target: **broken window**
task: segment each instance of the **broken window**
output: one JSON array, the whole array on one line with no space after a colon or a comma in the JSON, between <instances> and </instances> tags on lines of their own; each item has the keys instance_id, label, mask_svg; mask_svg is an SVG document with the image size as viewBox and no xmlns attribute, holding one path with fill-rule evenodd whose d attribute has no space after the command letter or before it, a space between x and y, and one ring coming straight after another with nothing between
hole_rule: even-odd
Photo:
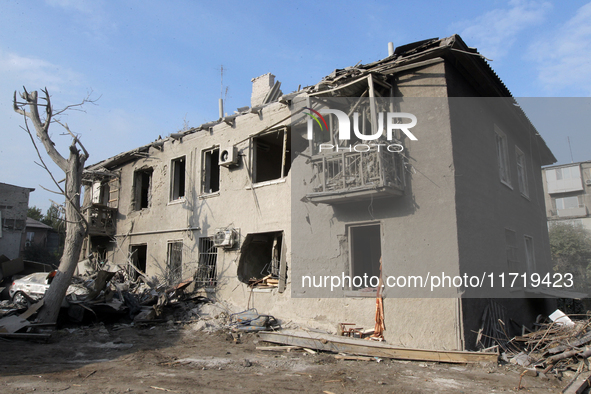
<instances>
[{"instance_id":1,"label":"broken window","mask_svg":"<svg viewBox=\"0 0 591 394\"><path fill-rule=\"evenodd\" d=\"M183 241L168 241L167 265L168 273L167 277L167 281L169 285L177 284L181 281L182 277L182 257Z\"/></svg>"},{"instance_id":2,"label":"broken window","mask_svg":"<svg viewBox=\"0 0 591 394\"><path fill-rule=\"evenodd\" d=\"M214 193L219 191L220 181L219 152L219 148L207 150L202 152L202 180L201 193L205 194Z\"/></svg>"},{"instance_id":3,"label":"broken window","mask_svg":"<svg viewBox=\"0 0 591 394\"><path fill-rule=\"evenodd\" d=\"M130 259L129 263L137 269L130 268L128 271L129 275L135 280L139 275L138 270L145 274L146 273L147 257L147 244L141 244L137 245L130 245Z\"/></svg>"},{"instance_id":4,"label":"broken window","mask_svg":"<svg viewBox=\"0 0 591 394\"><path fill-rule=\"evenodd\" d=\"M185 194L185 186L186 160L185 156L172 160L171 165L171 193L170 200L172 201L184 198Z\"/></svg>"},{"instance_id":5,"label":"broken window","mask_svg":"<svg viewBox=\"0 0 591 394\"><path fill-rule=\"evenodd\" d=\"M109 201L109 183L104 183L101 181L94 181L92 185L91 191L92 195L92 203L95 204L103 205L107 206Z\"/></svg>"},{"instance_id":6,"label":"broken window","mask_svg":"<svg viewBox=\"0 0 591 394\"><path fill-rule=\"evenodd\" d=\"M253 178L253 182L258 183L282 178L286 176L289 172L291 164L291 143L290 134L287 129L281 129L279 130L270 132L253 138L252 142L253 154L253 162L252 166Z\"/></svg>"},{"instance_id":7,"label":"broken window","mask_svg":"<svg viewBox=\"0 0 591 394\"><path fill-rule=\"evenodd\" d=\"M287 266L286 268L286 249L282 230L277 232L257 233L247 235L241 247L238 269L238 279L244 283L261 288L269 288L278 287L281 293L285 289Z\"/></svg>"},{"instance_id":8,"label":"broken window","mask_svg":"<svg viewBox=\"0 0 591 394\"><path fill-rule=\"evenodd\" d=\"M363 280L360 285L359 281L353 280L353 290L358 290L367 287L377 287L377 280L371 280L372 277L379 278L380 274L381 242L381 233L380 224L366 224L364 225L349 226L349 232L351 264L351 268L352 276L362 278L367 275L367 281Z\"/></svg>"},{"instance_id":9,"label":"broken window","mask_svg":"<svg viewBox=\"0 0 591 394\"><path fill-rule=\"evenodd\" d=\"M215 287L217 284L217 274L216 270L217 260L217 247L214 246L214 240L210 237L201 237L199 240L199 257L198 268L195 277L195 284L199 287Z\"/></svg>"},{"instance_id":10,"label":"broken window","mask_svg":"<svg viewBox=\"0 0 591 394\"><path fill-rule=\"evenodd\" d=\"M134 175L134 209L139 210L149 208L151 201L151 194L153 169L149 168L136 171Z\"/></svg>"}]
</instances>

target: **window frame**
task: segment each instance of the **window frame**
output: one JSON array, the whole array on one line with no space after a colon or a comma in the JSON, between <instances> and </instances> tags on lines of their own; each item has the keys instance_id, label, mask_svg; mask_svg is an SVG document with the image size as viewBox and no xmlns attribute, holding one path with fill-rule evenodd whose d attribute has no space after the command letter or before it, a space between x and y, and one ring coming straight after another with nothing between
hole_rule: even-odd
<instances>
[{"instance_id":1,"label":"window frame","mask_svg":"<svg viewBox=\"0 0 591 394\"><path fill-rule=\"evenodd\" d=\"M531 275L536 272L536 263L535 254L534 239L531 235L524 234L523 238L525 247L525 266L527 273Z\"/></svg>"},{"instance_id":2,"label":"window frame","mask_svg":"<svg viewBox=\"0 0 591 394\"><path fill-rule=\"evenodd\" d=\"M169 280L171 281L170 285L175 284L178 280L178 282L182 281L183 269L183 257L184 243L182 239L167 240L167 247L166 270L170 275ZM180 245L180 252L176 255L180 257L178 266L175 266L173 271L172 263L172 259L174 250L174 245ZM174 271L178 270L178 272Z\"/></svg>"},{"instance_id":3,"label":"window frame","mask_svg":"<svg viewBox=\"0 0 591 394\"><path fill-rule=\"evenodd\" d=\"M208 196L217 195L220 193L221 179L221 171L219 163L220 145L216 145L202 150L201 151L201 174L200 181L201 179L200 192L200 196ZM211 158L208 163L207 154L209 153L213 153L217 150L217 165L216 165L218 173L218 186L217 190L213 191L206 191L210 185L211 178L211 174L208 175L208 170L213 171L213 167L212 169Z\"/></svg>"},{"instance_id":4,"label":"window frame","mask_svg":"<svg viewBox=\"0 0 591 394\"><path fill-rule=\"evenodd\" d=\"M529 199L529 186L527 172L527 160L525 155L523 151L516 146L515 149L516 157L517 173L517 177L519 190L522 196Z\"/></svg>"},{"instance_id":5,"label":"window frame","mask_svg":"<svg viewBox=\"0 0 591 394\"><path fill-rule=\"evenodd\" d=\"M585 207L584 203L582 200L582 195L574 195L576 196L557 197L553 198L554 207L556 211L560 210L571 209L581 208ZM564 200L569 199L575 199L576 197L578 206L576 207L571 207L567 208L564 204ZM559 208L557 203L560 199L563 208Z\"/></svg>"},{"instance_id":6,"label":"window frame","mask_svg":"<svg viewBox=\"0 0 591 394\"><path fill-rule=\"evenodd\" d=\"M495 147L497 154L497 158L499 173L499 178L502 183L511 189L513 189L512 185L510 165L508 145L507 135L501 130L497 124L494 125L495 137Z\"/></svg>"},{"instance_id":7,"label":"window frame","mask_svg":"<svg viewBox=\"0 0 591 394\"><path fill-rule=\"evenodd\" d=\"M202 285L203 278L198 278L197 275L202 267L213 267L212 274L208 273L206 279L210 279L210 284L203 284L203 288L213 288L217 287L218 281L217 275L218 275L217 265L218 249L214 244L213 237L209 236L209 237L198 237L198 251L199 255L196 275L195 280L198 286ZM207 250L203 249L207 248Z\"/></svg>"},{"instance_id":8,"label":"window frame","mask_svg":"<svg viewBox=\"0 0 591 394\"><path fill-rule=\"evenodd\" d=\"M185 201L187 189L187 155L183 155L178 157L171 159L170 164L170 189L169 202L172 203ZM182 195L180 195L181 180L179 173L179 178L177 181L177 172L178 164L176 163L183 163L183 172L182 187L183 185Z\"/></svg>"},{"instance_id":9,"label":"window frame","mask_svg":"<svg viewBox=\"0 0 591 394\"><path fill-rule=\"evenodd\" d=\"M366 288L355 288L353 284L353 279L356 275L356 271L354 268L354 254L353 229L372 226L377 226L379 230L379 236L380 258L383 256L383 224L379 221L352 223L346 226L346 230L348 246L348 274L351 278L351 286L344 289L346 295L353 296L365 296L372 297L376 295L377 288L373 291L366 291L373 287L369 286ZM378 261L378 271L379 269L379 259Z\"/></svg>"},{"instance_id":10,"label":"window frame","mask_svg":"<svg viewBox=\"0 0 591 394\"><path fill-rule=\"evenodd\" d=\"M153 199L152 190L153 182L154 168L150 167L146 167L135 170L133 176L133 186L134 190L133 197L133 207L134 211L140 211L144 209L149 209L152 204L152 197ZM146 198L147 202L146 207L142 207L143 193L142 194L144 180L142 175L149 173L149 177L147 190L147 194Z\"/></svg>"},{"instance_id":11,"label":"window frame","mask_svg":"<svg viewBox=\"0 0 591 394\"><path fill-rule=\"evenodd\" d=\"M251 178L253 186L270 184L279 183L286 178L291 167L291 157L287 157L292 153L288 150L288 146L291 142L289 133L291 132L287 126L282 127L254 135L249 140L251 156L250 165ZM282 133L283 138L282 149L282 160L280 172L280 177L271 179L259 180L257 178L258 149L256 145L256 140L272 133Z\"/></svg>"},{"instance_id":12,"label":"window frame","mask_svg":"<svg viewBox=\"0 0 591 394\"><path fill-rule=\"evenodd\" d=\"M508 272L517 272L521 270L521 263L518 256L519 248L518 249L517 235L515 230L507 228L505 228L505 232L506 260ZM510 233L511 239L510 241L508 235Z\"/></svg>"}]
</instances>

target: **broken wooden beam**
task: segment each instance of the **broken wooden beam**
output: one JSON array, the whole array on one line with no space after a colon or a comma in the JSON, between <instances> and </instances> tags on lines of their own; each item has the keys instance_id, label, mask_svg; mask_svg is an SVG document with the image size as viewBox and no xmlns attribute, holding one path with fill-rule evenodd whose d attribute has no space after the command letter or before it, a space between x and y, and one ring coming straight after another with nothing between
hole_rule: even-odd
<instances>
[{"instance_id":1,"label":"broken wooden beam","mask_svg":"<svg viewBox=\"0 0 591 394\"><path fill-rule=\"evenodd\" d=\"M562 394L581 394L587 390L591 385L591 375L584 375L586 376L581 375L561 391Z\"/></svg>"},{"instance_id":2,"label":"broken wooden beam","mask_svg":"<svg viewBox=\"0 0 591 394\"><path fill-rule=\"evenodd\" d=\"M288 351L296 349L300 349L300 347L298 346L258 346L257 345L256 350L267 351Z\"/></svg>"},{"instance_id":3,"label":"broken wooden beam","mask_svg":"<svg viewBox=\"0 0 591 394\"><path fill-rule=\"evenodd\" d=\"M0 333L0 338L15 339L41 339L46 340L50 339L51 335L52 334L34 333Z\"/></svg>"},{"instance_id":4,"label":"broken wooden beam","mask_svg":"<svg viewBox=\"0 0 591 394\"><path fill-rule=\"evenodd\" d=\"M449 363L465 363L496 362L498 358L498 353L469 352L465 351L446 351L395 347L384 343L319 333L286 330L281 332L259 332L259 337L264 341L286 345L298 346L318 350L355 355L417 361L431 361Z\"/></svg>"}]
</instances>

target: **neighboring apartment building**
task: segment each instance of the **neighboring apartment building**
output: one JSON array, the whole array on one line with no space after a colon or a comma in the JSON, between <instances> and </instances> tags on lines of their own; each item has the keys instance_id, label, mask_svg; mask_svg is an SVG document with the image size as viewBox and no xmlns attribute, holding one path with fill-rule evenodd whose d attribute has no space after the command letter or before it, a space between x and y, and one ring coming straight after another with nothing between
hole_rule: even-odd
<instances>
[{"instance_id":1,"label":"neighboring apartment building","mask_svg":"<svg viewBox=\"0 0 591 394\"><path fill-rule=\"evenodd\" d=\"M21 246L21 251L24 251L26 247L35 246L45 249L52 254L56 254L59 249L59 235L52 227L34 219L27 217L26 219L25 232L25 236L22 241Z\"/></svg>"},{"instance_id":2,"label":"neighboring apartment building","mask_svg":"<svg viewBox=\"0 0 591 394\"><path fill-rule=\"evenodd\" d=\"M591 219L589 209L591 206L591 161L580 162L546 167L542 170L543 174L543 181L547 216L549 225L556 222L565 222L582 226L591 231Z\"/></svg>"},{"instance_id":3,"label":"neighboring apartment building","mask_svg":"<svg viewBox=\"0 0 591 394\"><path fill-rule=\"evenodd\" d=\"M35 190L34 188L21 187L4 183L0 183L0 255L4 255L10 259L15 259L19 257L21 249L21 244L25 235L25 228L27 216L29 197L29 193Z\"/></svg>"},{"instance_id":4,"label":"neighboring apartment building","mask_svg":"<svg viewBox=\"0 0 591 394\"><path fill-rule=\"evenodd\" d=\"M336 70L316 85L283 96L270 74L254 79L251 107L241 108L233 114L121 154L86 168L84 209L91 227L81 257L92 253L121 266L133 265L132 271L174 279L193 277L217 297L245 309L250 306L281 319L333 330L337 323L350 322L369 329L374 327L376 291L370 286L342 285L330 296L302 286L302 276L312 273L327 275L377 275L381 259L383 275L394 275L415 268L457 274L475 267L493 272L498 269L523 272L549 271L550 259L540 167L556 162L554 156L512 98L510 92L479 54L456 35L443 39L432 39L396 48L390 56L375 63ZM392 288L384 290L385 339L394 344L433 349L473 349L478 329L483 326L483 315L503 317L510 331L510 319L526 325L553 306L549 300L516 298L538 294L522 286L512 299L398 297ZM419 121L414 129L418 142L397 131L395 138L405 148L403 153L318 152L318 144L330 142L337 130L330 119L326 133L308 142L305 124L293 119L314 100L331 97L369 97L369 106L362 116L366 130L375 130L379 105L396 106L395 112L414 113ZM378 103L384 97L394 98L394 102Z\"/></svg>"}]
</instances>

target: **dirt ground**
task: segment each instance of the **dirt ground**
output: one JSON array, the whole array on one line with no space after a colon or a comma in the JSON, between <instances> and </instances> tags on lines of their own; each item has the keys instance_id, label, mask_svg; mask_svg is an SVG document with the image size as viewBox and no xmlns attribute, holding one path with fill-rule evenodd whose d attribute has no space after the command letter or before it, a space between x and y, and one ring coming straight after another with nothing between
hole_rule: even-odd
<instances>
[{"instance_id":1,"label":"dirt ground","mask_svg":"<svg viewBox=\"0 0 591 394\"><path fill-rule=\"evenodd\" d=\"M97 324L93 326L57 330L47 344L18 340L0 342L0 385L2 393L56 392L71 393L215 393L228 392L251 393L271 393L296 392L319 393L480 393L517 392L520 370L512 365L459 365L388 360L374 361L359 361L337 360L329 353L310 354L300 350L276 352L256 350L256 346L272 346L268 343L258 341L256 334L244 334L236 344L229 334L221 331L212 333L197 330L194 324L177 325L169 324L141 327ZM545 393L557 393L567 381L525 376L522 383L526 387L518 392Z\"/></svg>"}]
</instances>

